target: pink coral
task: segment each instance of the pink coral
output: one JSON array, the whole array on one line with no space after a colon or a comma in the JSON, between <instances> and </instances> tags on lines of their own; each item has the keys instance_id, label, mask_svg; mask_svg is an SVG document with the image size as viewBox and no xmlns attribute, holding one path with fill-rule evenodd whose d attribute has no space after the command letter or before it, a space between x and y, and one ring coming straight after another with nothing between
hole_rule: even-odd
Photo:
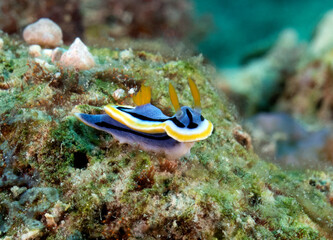
<instances>
[{"instance_id":1,"label":"pink coral","mask_svg":"<svg viewBox=\"0 0 333 240\"><path fill-rule=\"evenodd\" d=\"M81 70L87 70L95 66L95 62L93 57L86 46L80 39L81 38L76 38L75 40L70 47L68 51L61 55L60 62L59 60L60 65L67 67L72 67Z\"/></svg>"},{"instance_id":2,"label":"pink coral","mask_svg":"<svg viewBox=\"0 0 333 240\"><path fill-rule=\"evenodd\" d=\"M51 20L47 18L41 18L36 22L29 25L24 29L23 33L23 37L25 41L29 44L35 44L40 45L46 47L55 47L61 45L63 42L62 37L63 37L61 28L55 23Z\"/></svg>"}]
</instances>

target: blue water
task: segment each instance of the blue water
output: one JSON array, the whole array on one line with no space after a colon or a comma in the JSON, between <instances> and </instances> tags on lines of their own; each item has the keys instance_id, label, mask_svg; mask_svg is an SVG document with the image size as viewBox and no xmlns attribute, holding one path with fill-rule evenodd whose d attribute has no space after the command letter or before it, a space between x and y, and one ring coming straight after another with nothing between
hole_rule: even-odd
<instances>
[{"instance_id":1,"label":"blue water","mask_svg":"<svg viewBox=\"0 0 333 240\"><path fill-rule=\"evenodd\" d=\"M210 0L206 1L198 0L194 0L196 16L209 15L214 25L199 46L199 51L201 52L219 67L239 64L242 58L246 55L258 50L266 49L273 44L276 39L279 32L286 28L292 28L296 29L301 39L306 40L310 40L317 24L323 15L328 11L333 8L333 0L228 0Z\"/></svg>"}]
</instances>

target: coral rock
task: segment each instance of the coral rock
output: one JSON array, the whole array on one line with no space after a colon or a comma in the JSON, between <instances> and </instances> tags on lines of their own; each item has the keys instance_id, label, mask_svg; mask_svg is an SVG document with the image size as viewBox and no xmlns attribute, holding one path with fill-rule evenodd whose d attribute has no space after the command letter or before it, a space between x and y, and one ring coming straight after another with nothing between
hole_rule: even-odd
<instances>
[{"instance_id":1,"label":"coral rock","mask_svg":"<svg viewBox=\"0 0 333 240\"><path fill-rule=\"evenodd\" d=\"M34 57L38 57L41 56L42 52L41 54L41 47L38 45L32 45L28 47L30 48L29 49L28 51L30 56Z\"/></svg>"},{"instance_id":2,"label":"coral rock","mask_svg":"<svg viewBox=\"0 0 333 240\"><path fill-rule=\"evenodd\" d=\"M122 89L118 89L114 91L112 95L115 100L118 100L124 97L125 95L125 91Z\"/></svg>"},{"instance_id":3,"label":"coral rock","mask_svg":"<svg viewBox=\"0 0 333 240\"><path fill-rule=\"evenodd\" d=\"M252 115L256 109L265 108L267 103L277 94L281 91L280 87L284 80L295 71L298 62L304 51L303 47L299 44L298 35L294 30L288 29L281 32L278 40L268 53L262 58L251 61L241 69L227 69L223 70L223 76L220 81L220 88L231 92L230 96L236 99L242 99L240 109L246 109L245 115Z\"/></svg>"},{"instance_id":4,"label":"coral rock","mask_svg":"<svg viewBox=\"0 0 333 240\"><path fill-rule=\"evenodd\" d=\"M61 45L63 42L62 37L63 37L61 28L55 23L51 20L47 18L41 18L41 19L34 23L29 25L24 29L23 33L23 37L25 41L29 44L36 44L47 47L55 47Z\"/></svg>"},{"instance_id":5,"label":"coral rock","mask_svg":"<svg viewBox=\"0 0 333 240\"><path fill-rule=\"evenodd\" d=\"M37 229L38 230L32 230L22 235L21 238L23 240L36 239L41 233L41 231Z\"/></svg>"},{"instance_id":6,"label":"coral rock","mask_svg":"<svg viewBox=\"0 0 333 240\"><path fill-rule=\"evenodd\" d=\"M312 42L311 47L313 54L318 55L319 55L332 48L333 48L333 32L332 28L333 20L333 11L329 11L324 17L319 24L316 31L316 34Z\"/></svg>"},{"instance_id":7,"label":"coral rock","mask_svg":"<svg viewBox=\"0 0 333 240\"><path fill-rule=\"evenodd\" d=\"M53 51L52 49L43 49L42 51L42 55L46 56L50 58L51 58Z\"/></svg>"},{"instance_id":8,"label":"coral rock","mask_svg":"<svg viewBox=\"0 0 333 240\"><path fill-rule=\"evenodd\" d=\"M47 226L53 228L51 227L56 227L57 225L57 224L54 219L54 216L52 214L46 213L45 212L45 216L44 214L46 220L46 224Z\"/></svg>"},{"instance_id":9,"label":"coral rock","mask_svg":"<svg viewBox=\"0 0 333 240\"><path fill-rule=\"evenodd\" d=\"M237 126L237 127L233 129L233 135L237 142L247 149L249 150L253 148L252 145L252 140L250 135L243 130L241 126Z\"/></svg>"},{"instance_id":10,"label":"coral rock","mask_svg":"<svg viewBox=\"0 0 333 240\"><path fill-rule=\"evenodd\" d=\"M132 95L133 94L135 93L135 89L133 88L131 88L128 92L128 94Z\"/></svg>"},{"instance_id":11,"label":"coral rock","mask_svg":"<svg viewBox=\"0 0 333 240\"><path fill-rule=\"evenodd\" d=\"M58 47L54 49L51 56L51 60L53 63L58 61L60 60L62 55L65 51L64 49Z\"/></svg>"},{"instance_id":12,"label":"coral rock","mask_svg":"<svg viewBox=\"0 0 333 240\"><path fill-rule=\"evenodd\" d=\"M10 189L12 193L14 198L18 197L18 196L27 190L27 188L25 187L21 187L21 188L17 186L14 186Z\"/></svg>"},{"instance_id":13,"label":"coral rock","mask_svg":"<svg viewBox=\"0 0 333 240\"><path fill-rule=\"evenodd\" d=\"M2 38L0 38L0 51L3 47L4 42Z\"/></svg>"},{"instance_id":14,"label":"coral rock","mask_svg":"<svg viewBox=\"0 0 333 240\"><path fill-rule=\"evenodd\" d=\"M34 61L42 67L47 70L54 70L55 68L55 66L50 64L46 61L42 59L38 58L35 58Z\"/></svg>"},{"instance_id":15,"label":"coral rock","mask_svg":"<svg viewBox=\"0 0 333 240\"><path fill-rule=\"evenodd\" d=\"M61 57L60 62L61 65L67 67L72 67L81 70L87 70L95 66L95 62L93 57L86 46L85 45L80 39L81 38L76 38L75 40L70 47L68 51L64 53Z\"/></svg>"},{"instance_id":16,"label":"coral rock","mask_svg":"<svg viewBox=\"0 0 333 240\"><path fill-rule=\"evenodd\" d=\"M120 52L120 58L124 61L129 61L129 60L134 58L133 50L131 48L127 50L125 50Z\"/></svg>"}]
</instances>

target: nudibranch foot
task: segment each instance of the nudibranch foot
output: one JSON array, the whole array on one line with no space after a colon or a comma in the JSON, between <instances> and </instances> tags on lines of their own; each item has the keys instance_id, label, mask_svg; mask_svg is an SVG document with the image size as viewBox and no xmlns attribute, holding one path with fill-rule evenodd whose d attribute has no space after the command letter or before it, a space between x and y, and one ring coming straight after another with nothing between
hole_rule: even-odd
<instances>
[{"instance_id":1,"label":"nudibranch foot","mask_svg":"<svg viewBox=\"0 0 333 240\"><path fill-rule=\"evenodd\" d=\"M111 134L117 140L121 143L127 143L131 145L136 146L146 151L151 151L159 154L164 153L168 159L178 159L185 155L189 153L194 143L195 142L180 142L172 138L165 133L146 133L134 130L110 117L108 114L90 115L91 114L76 113L75 116L81 121L85 124L96 129L104 131Z\"/></svg>"}]
</instances>

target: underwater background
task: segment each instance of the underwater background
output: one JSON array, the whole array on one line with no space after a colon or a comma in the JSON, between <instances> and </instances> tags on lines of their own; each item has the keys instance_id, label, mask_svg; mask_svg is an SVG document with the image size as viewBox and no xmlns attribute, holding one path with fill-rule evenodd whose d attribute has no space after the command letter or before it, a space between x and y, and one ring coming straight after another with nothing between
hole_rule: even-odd
<instances>
[{"instance_id":1,"label":"underwater background","mask_svg":"<svg viewBox=\"0 0 333 240\"><path fill-rule=\"evenodd\" d=\"M203 41L200 42L197 48L215 64L220 67L239 65L245 61L247 56L255 52L261 53L268 49L273 45L281 31L288 28L294 29L298 33L300 40L309 41L315 33L317 24L328 10L333 9L333 2L328 0L318 1L305 0L307 1L299 1L295 0L289 1L284 0L280 1L274 0L265 1L258 0L254 1L242 0L233 1L229 0L217 0L203 1L197 0L194 5L194 9L196 16L206 15L211 22L209 32Z\"/></svg>"},{"instance_id":2,"label":"underwater background","mask_svg":"<svg viewBox=\"0 0 333 240\"><path fill-rule=\"evenodd\" d=\"M289 239L333 239L333 92L333 2L328 0L315 1L307 0L234 0L0 0L0 240L19 239ZM135 106L141 93L145 95L141 100L146 103L151 93L151 104L156 107L146 111L132 110L154 119L159 109L167 116L180 116L170 85L174 86L180 105L190 107L193 115L198 114L212 123L215 129L205 137L192 139L194 144L171 137L184 134L178 128L173 135L163 132L162 137L168 139L165 145L156 142L156 136L114 119L106 112L108 104ZM107 123L124 128L116 133L120 136L97 130L97 126L81 119L99 119L88 116L102 114ZM191 152L176 152L172 144L183 147ZM129 133L136 135L147 138L142 142ZM199 90L200 96L193 89L192 79ZM192 121L194 132L200 122ZM157 151L153 146L163 146Z\"/></svg>"}]
</instances>

